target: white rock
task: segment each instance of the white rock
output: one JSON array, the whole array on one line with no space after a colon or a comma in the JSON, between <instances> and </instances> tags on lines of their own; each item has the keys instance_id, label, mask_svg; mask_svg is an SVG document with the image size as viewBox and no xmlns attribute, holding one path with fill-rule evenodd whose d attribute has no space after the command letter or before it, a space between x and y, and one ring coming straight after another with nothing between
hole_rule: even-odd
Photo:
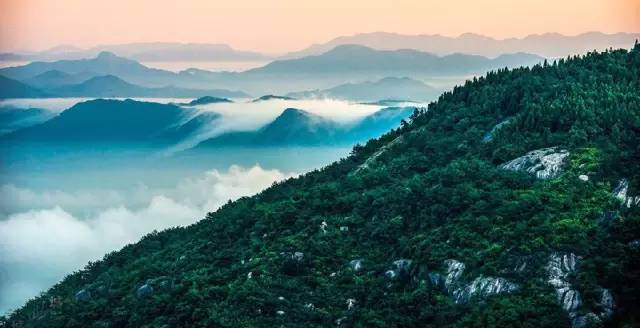
<instances>
[{"instance_id":1,"label":"white rock","mask_svg":"<svg viewBox=\"0 0 640 328\"><path fill-rule=\"evenodd\" d=\"M445 261L445 265L447 266L447 272L445 278L445 287L448 291L452 291L455 284L456 284L466 268L465 264L461 262L454 259L450 259Z\"/></svg>"},{"instance_id":2,"label":"white rock","mask_svg":"<svg viewBox=\"0 0 640 328\"><path fill-rule=\"evenodd\" d=\"M320 223L320 228L324 235L325 233L326 235L326 229L328 225L326 222L327 221L322 221L321 225Z\"/></svg>"},{"instance_id":3,"label":"white rock","mask_svg":"<svg viewBox=\"0 0 640 328\"><path fill-rule=\"evenodd\" d=\"M349 300L348 298L346 302L347 306L347 309L350 310L355 306L356 302L356 300L351 298L349 298Z\"/></svg>"},{"instance_id":4,"label":"white rock","mask_svg":"<svg viewBox=\"0 0 640 328\"><path fill-rule=\"evenodd\" d=\"M561 306L568 314L572 318L576 317L578 308L582 305L581 297L579 292L575 290L568 280L569 275L576 271L576 267L578 260L577 256L574 253L566 254L553 253L550 257L547 267L548 283L555 288L557 299Z\"/></svg>"},{"instance_id":5,"label":"white rock","mask_svg":"<svg viewBox=\"0 0 640 328\"><path fill-rule=\"evenodd\" d=\"M279 309L276 313L279 315L283 315L286 313L284 311L280 310Z\"/></svg>"},{"instance_id":6,"label":"white rock","mask_svg":"<svg viewBox=\"0 0 640 328\"><path fill-rule=\"evenodd\" d=\"M509 282L508 280L498 277L483 277L481 276L476 278L469 284L457 289L453 292L454 302L457 303L464 303L473 297L477 296L484 297L505 293L510 293L516 291L519 287L517 284Z\"/></svg>"},{"instance_id":7,"label":"white rock","mask_svg":"<svg viewBox=\"0 0 640 328\"><path fill-rule=\"evenodd\" d=\"M579 178L582 181L587 182L585 181L589 181L589 177L586 175L579 175L578 179Z\"/></svg>"},{"instance_id":8,"label":"white rock","mask_svg":"<svg viewBox=\"0 0 640 328\"><path fill-rule=\"evenodd\" d=\"M501 168L514 171L524 171L534 175L540 179L545 179L554 178L558 176L562 173L562 169L565 159L571 154L567 151L556 147L548 148L535 150L501 165L500 166Z\"/></svg>"},{"instance_id":9,"label":"white rock","mask_svg":"<svg viewBox=\"0 0 640 328\"><path fill-rule=\"evenodd\" d=\"M361 270L362 266L363 259L355 259L349 262L349 266L350 266L352 270L357 272L357 271Z\"/></svg>"}]
</instances>

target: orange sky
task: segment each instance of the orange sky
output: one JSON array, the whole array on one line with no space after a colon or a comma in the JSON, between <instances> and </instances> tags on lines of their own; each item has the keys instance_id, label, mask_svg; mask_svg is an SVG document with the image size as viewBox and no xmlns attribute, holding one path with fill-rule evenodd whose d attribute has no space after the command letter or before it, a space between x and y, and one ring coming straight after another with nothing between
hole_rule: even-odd
<instances>
[{"instance_id":1,"label":"orange sky","mask_svg":"<svg viewBox=\"0 0 640 328\"><path fill-rule=\"evenodd\" d=\"M571 35L589 31L618 32L640 32L640 0L387 0L273 0L74 0L0 0L0 50L43 49L62 44L70 44L82 47L89 47L97 44L160 41L228 43L235 48L268 52L283 52L301 49L313 43L325 42L334 37L362 32L384 31L411 34L440 34L453 36L466 32L472 32L498 37L519 37L533 33L558 32Z\"/></svg>"}]
</instances>

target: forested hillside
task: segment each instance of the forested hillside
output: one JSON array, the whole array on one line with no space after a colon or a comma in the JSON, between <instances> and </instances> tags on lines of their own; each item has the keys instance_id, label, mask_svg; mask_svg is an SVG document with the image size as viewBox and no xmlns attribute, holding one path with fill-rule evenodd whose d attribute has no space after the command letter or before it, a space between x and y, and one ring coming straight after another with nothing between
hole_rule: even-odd
<instances>
[{"instance_id":1,"label":"forested hillside","mask_svg":"<svg viewBox=\"0 0 640 328\"><path fill-rule=\"evenodd\" d=\"M635 327L640 325L640 139L640 44L631 51L618 50L565 59L529 68L495 71L445 93L425 110L415 112L410 122L378 139L354 148L351 156L325 168L276 185L255 196L233 201L194 225L151 234L72 275L9 316L5 325L27 327L454 327L582 327L612 326Z\"/></svg>"}]
</instances>

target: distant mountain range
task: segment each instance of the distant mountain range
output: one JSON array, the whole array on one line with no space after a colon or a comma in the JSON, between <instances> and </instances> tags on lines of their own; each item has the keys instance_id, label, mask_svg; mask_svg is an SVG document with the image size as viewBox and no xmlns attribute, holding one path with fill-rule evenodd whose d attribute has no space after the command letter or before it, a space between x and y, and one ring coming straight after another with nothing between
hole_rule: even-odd
<instances>
[{"instance_id":1,"label":"distant mountain range","mask_svg":"<svg viewBox=\"0 0 640 328\"><path fill-rule=\"evenodd\" d=\"M33 143L53 146L84 145L93 147L128 146L156 148L175 145L188 140L214 126L220 118L220 114L172 104L163 104L130 100L108 100L100 99L79 103L56 116L44 118L37 112L30 110L0 108L0 128L14 131L0 137L0 143L15 145ZM334 121L299 109L287 108L272 122L255 131L241 132L229 132L201 142L196 148L201 149L216 147L239 147L349 145L377 136L399 125L401 120L405 119L413 113L413 107L383 109L354 123L347 124ZM41 120L23 128L8 125L30 117Z\"/></svg>"},{"instance_id":2,"label":"distant mountain range","mask_svg":"<svg viewBox=\"0 0 640 328\"><path fill-rule=\"evenodd\" d=\"M414 50L377 50L357 45L342 45L320 55L296 59L275 61L262 67L242 72L211 72L203 70L191 69L177 73L159 69L149 68L133 60L127 59L108 52L103 52L93 59L65 60L50 62L34 62L21 66L0 69L0 74L27 84L54 89L82 82L94 77L112 75L130 83L149 88L156 88L170 86L193 89L234 89L256 94L284 94L293 90L316 89L326 89L340 84L372 81L391 76L403 76L416 79L424 79L442 76L449 77L453 76L457 79L499 68L532 65L543 61L543 57L522 53L501 55L493 59L480 56L457 54L445 56L438 56Z\"/></svg>"},{"instance_id":3,"label":"distant mountain range","mask_svg":"<svg viewBox=\"0 0 640 328\"><path fill-rule=\"evenodd\" d=\"M125 44L103 45L87 49L83 49L71 46L60 46L43 51L35 52L6 53L0 54L0 60L50 61L55 60L72 60L92 58L102 52L110 52L123 57L140 61L155 62L190 61L194 62L205 61L211 62L238 61L259 61L268 60L273 57L256 52L236 50L225 44L193 43L159 42L154 43L131 43Z\"/></svg>"},{"instance_id":4,"label":"distant mountain range","mask_svg":"<svg viewBox=\"0 0 640 328\"><path fill-rule=\"evenodd\" d=\"M60 97L181 97L190 98L207 96L211 95L217 97L248 97L247 93L219 89L205 90L180 88L171 86L156 88L149 88L131 84L113 75L106 75L104 76L97 76L78 84L63 86L58 88L47 90L51 94Z\"/></svg>"},{"instance_id":5,"label":"distant mountain range","mask_svg":"<svg viewBox=\"0 0 640 328\"><path fill-rule=\"evenodd\" d=\"M388 77L377 81L371 82L353 83L343 84L332 88L321 90L315 90L289 93L287 96L299 99L321 99L325 98L347 100L363 102L374 102L385 98L389 99L393 99L417 101L427 101L434 100L442 91L429 86L422 82L409 78L404 78Z\"/></svg>"},{"instance_id":6,"label":"distant mountain range","mask_svg":"<svg viewBox=\"0 0 640 328\"><path fill-rule=\"evenodd\" d=\"M93 146L106 145L127 145L148 146L172 144L181 140L196 132L204 123L217 119L217 114L208 113L206 117L201 117L196 110L184 108L171 104L163 104L130 100L106 100L100 99L80 103L64 111L57 116L43 123L15 131L5 136L2 140L14 143L35 142L54 146L68 144L89 144Z\"/></svg>"},{"instance_id":7,"label":"distant mountain range","mask_svg":"<svg viewBox=\"0 0 640 328\"><path fill-rule=\"evenodd\" d=\"M47 96L47 94L43 91L25 84L19 81L9 78L0 75L0 99L11 98L35 98Z\"/></svg>"},{"instance_id":8,"label":"distant mountain range","mask_svg":"<svg viewBox=\"0 0 640 328\"><path fill-rule=\"evenodd\" d=\"M521 38L497 39L473 33L466 33L456 37L449 37L436 34L409 35L383 32L374 32L338 37L328 42L320 44L315 44L303 50L286 54L280 58L285 59L299 58L324 53L338 46L348 44L355 44L381 50L387 50L410 49L432 53L438 55L446 55L456 53L472 54L493 57L508 53L524 52L550 58L584 53L595 49L602 50L610 48L629 48L633 46L635 40L640 39L640 33L622 33L606 34L598 32L592 32L571 36L553 33L531 35Z\"/></svg>"},{"instance_id":9,"label":"distant mountain range","mask_svg":"<svg viewBox=\"0 0 640 328\"><path fill-rule=\"evenodd\" d=\"M476 55L456 54L441 56L415 50L406 49L394 50L378 50L359 45L350 44L346 45L340 45L324 53L297 59L278 60L259 68L248 70L244 74L255 75L277 75L290 74L294 75L315 74L320 75L343 74L384 74L388 75L411 74L427 74L444 75L469 74L491 69L535 64L543 61L544 57L523 53L505 54L492 59Z\"/></svg>"}]
</instances>

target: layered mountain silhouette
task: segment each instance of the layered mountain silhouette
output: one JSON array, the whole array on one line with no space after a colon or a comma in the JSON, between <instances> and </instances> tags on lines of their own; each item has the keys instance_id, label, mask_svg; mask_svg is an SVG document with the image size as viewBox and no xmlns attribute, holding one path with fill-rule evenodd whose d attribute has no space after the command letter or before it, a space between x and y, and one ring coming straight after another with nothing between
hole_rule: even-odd
<instances>
[{"instance_id":1,"label":"layered mountain silhouette","mask_svg":"<svg viewBox=\"0 0 640 328\"><path fill-rule=\"evenodd\" d=\"M441 56L410 49L390 50L379 50L359 45L349 44L347 45L339 45L323 54L296 59L288 59L275 61L263 67L250 70L246 74L260 75L265 74L289 74L293 75L312 74L322 75L335 74L363 74L382 73L390 75L417 74L467 74L491 69L535 64L545 60L540 56L523 53L505 54L492 59L476 55L456 54Z\"/></svg>"},{"instance_id":2,"label":"layered mountain silhouette","mask_svg":"<svg viewBox=\"0 0 640 328\"><path fill-rule=\"evenodd\" d=\"M194 133L204 124L216 119L217 115L208 114L204 117L199 117L199 112L170 104L163 104L130 100L106 100L100 99L79 103L64 111L57 116L41 124L31 126L11 133L4 137L2 141L15 143L34 142L53 145L62 144L89 144L94 146L103 145L107 146L125 144L143 146L170 144L176 143Z\"/></svg>"},{"instance_id":3,"label":"layered mountain silhouette","mask_svg":"<svg viewBox=\"0 0 640 328\"><path fill-rule=\"evenodd\" d=\"M433 100L439 95L440 91L420 81L409 78L402 78L389 77L373 82L351 83L343 84L329 89L298 92L293 92L286 95L295 98L318 99L326 98L347 100L363 102L374 102L384 98L391 99L397 99L419 101L426 101Z\"/></svg>"},{"instance_id":4,"label":"layered mountain silhouette","mask_svg":"<svg viewBox=\"0 0 640 328\"><path fill-rule=\"evenodd\" d=\"M217 86L223 86L219 89L233 89L260 94L282 94L293 90L316 89L324 89L351 81L371 81L391 76L404 76L416 79L430 78L436 76L455 76L460 77L472 74L479 74L492 69L534 64L543 61L542 57L521 53L504 55L491 59L480 56L457 54L442 57L414 50L406 50L383 51L356 45L342 45L320 55L297 59L276 61L262 67L242 72L213 72L197 69L189 69L177 73L159 69L149 68L133 60L120 57L108 52L103 52L93 59L65 60L50 62L35 62L22 66L0 69L0 74L27 84L31 82L51 88L77 84L80 77L85 79L108 75L116 76L127 82L146 87L163 87L169 85L185 88L207 89ZM73 81L64 81L69 77Z\"/></svg>"},{"instance_id":5,"label":"layered mountain silhouette","mask_svg":"<svg viewBox=\"0 0 640 328\"><path fill-rule=\"evenodd\" d=\"M356 123L348 124L341 123L295 108L287 108L273 121L257 131L245 132L231 132L201 142L195 149L202 149L226 146L284 146L351 145L379 135L398 126L402 120L408 118L414 111L415 107L404 107L400 108L386 108L362 119Z\"/></svg>"},{"instance_id":6,"label":"layered mountain silhouette","mask_svg":"<svg viewBox=\"0 0 640 328\"><path fill-rule=\"evenodd\" d=\"M4 76L0 75L0 99L7 98L35 98L47 96L47 93L39 89L32 87L21 82Z\"/></svg>"},{"instance_id":7,"label":"layered mountain silhouette","mask_svg":"<svg viewBox=\"0 0 640 328\"><path fill-rule=\"evenodd\" d=\"M459 53L473 54L492 57L507 53L527 52L545 57L562 57L579 54L594 50L604 50L610 48L627 47L640 37L640 33L620 33L608 34L597 32L592 32L569 36L556 33L536 34L520 38L497 39L473 33L466 33L456 37L451 37L434 34L410 35L382 32L374 32L338 37L324 44L316 44L297 52L290 53L282 57L289 59L321 54L341 45L350 44L356 44L382 50L413 49L440 55Z\"/></svg>"},{"instance_id":8,"label":"layered mountain silhouette","mask_svg":"<svg viewBox=\"0 0 640 328\"><path fill-rule=\"evenodd\" d=\"M48 90L49 93L60 97L183 97L187 98L200 97L208 95L213 95L217 97L245 97L249 95L239 91L220 90L206 90L182 88L170 86L155 88L149 88L136 85L127 82L114 75L106 75L104 76L97 76L78 84L64 86Z\"/></svg>"},{"instance_id":9,"label":"layered mountain silhouette","mask_svg":"<svg viewBox=\"0 0 640 328\"><path fill-rule=\"evenodd\" d=\"M59 46L40 52L8 53L0 54L0 59L7 60L55 60L84 59L94 57L101 52L107 51L131 59L150 62L157 61L163 61L167 62L174 61L249 61L268 60L270 56L255 52L236 50L225 44L193 43L159 42L152 42L148 43L136 43L105 45L98 46L87 49L83 49L71 46Z\"/></svg>"}]
</instances>

